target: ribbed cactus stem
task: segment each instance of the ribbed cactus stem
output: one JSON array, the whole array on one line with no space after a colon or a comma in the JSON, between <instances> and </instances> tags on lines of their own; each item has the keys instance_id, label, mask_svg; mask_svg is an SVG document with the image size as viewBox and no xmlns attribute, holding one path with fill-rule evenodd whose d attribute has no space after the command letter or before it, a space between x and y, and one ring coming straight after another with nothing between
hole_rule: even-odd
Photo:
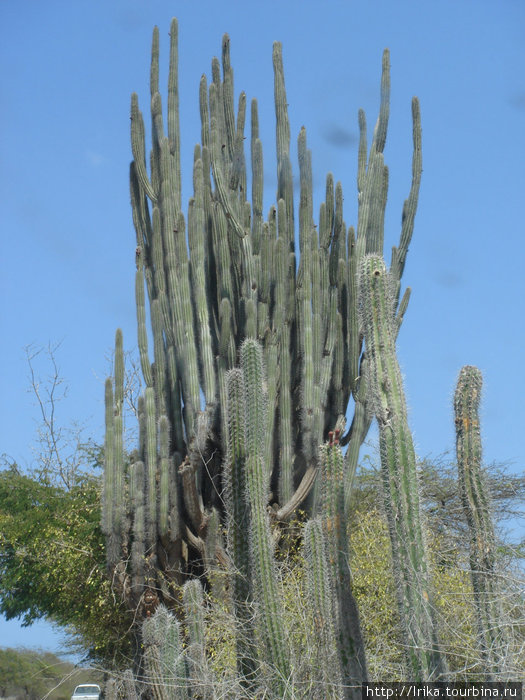
<instances>
[{"instance_id":1,"label":"ribbed cactus stem","mask_svg":"<svg viewBox=\"0 0 525 700\"><path fill-rule=\"evenodd\" d=\"M130 498L133 515L133 541L131 550L132 578L132 585L133 597L135 600L140 597L144 583L145 557L145 483L144 464L140 460L132 464L130 468Z\"/></svg>"},{"instance_id":2,"label":"ribbed cactus stem","mask_svg":"<svg viewBox=\"0 0 525 700\"><path fill-rule=\"evenodd\" d=\"M114 519L114 500L115 478L114 437L114 417L113 386L112 381L109 377L105 382L105 433L104 456L105 463L104 468L104 499L102 517L102 530L107 537L112 533Z\"/></svg>"},{"instance_id":3,"label":"ribbed cactus stem","mask_svg":"<svg viewBox=\"0 0 525 700\"><path fill-rule=\"evenodd\" d=\"M345 699L357 699L361 692L361 684L367 680L367 672L365 652L357 606L352 589L345 512L345 503L343 469L344 460L339 440L339 430L329 432L329 443L322 446L320 451L322 498L322 518L327 547L328 562L334 591L336 632L337 647L339 656L340 672L345 689Z\"/></svg>"},{"instance_id":4,"label":"ribbed cactus stem","mask_svg":"<svg viewBox=\"0 0 525 700\"><path fill-rule=\"evenodd\" d=\"M147 387L145 393L145 462L147 477L146 543L148 547L152 545L156 538L157 522L157 432L155 400L154 389L151 387Z\"/></svg>"},{"instance_id":5,"label":"ribbed cactus stem","mask_svg":"<svg viewBox=\"0 0 525 700\"><path fill-rule=\"evenodd\" d=\"M159 420L159 462L160 472L159 495L159 533L161 537L165 537L168 533L169 529L170 505L170 480L172 476L170 467L169 450L170 430L169 421L166 416L161 416Z\"/></svg>"},{"instance_id":6,"label":"ribbed cactus stem","mask_svg":"<svg viewBox=\"0 0 525 700\"><path fill-rule=\"evenodd\" d=\"M251 517L251 548L254 584L260 604L259 611L263 640L266 650L267 658L275 673L274 691L284 698L292 697L289 682L291 672L290 659L282 614L281 597L277 580L273 555L273 545L270 529L267 508L269 489L268 471L263 461L265 449L266 399L264 388L266 380L264 371L261 347L257 341L248 338L241 347L241 363L244 387L244 403L246 411L246 469L247 491Z\"/></svg>"},{"instance_id":7,"label":"ribbed cactus stem","mask_svg":"<svg viewBox=\"0 0 525 700\"><path fill-rule=\"evenodd\" d=\"M233 599L238 631L236 638L237 664L243 684L249 685L255 674L255 652L252 642L253 637L252 612L250 605L252 599L250 549L250 510L246 490L246 417L243 374L241 369L231 369L227 375L227 399L226 414L228 425L228 449L224 472L225 500L227 520L228 543L233 569L231 575L233 579Z\"/></svg>"},{"instance_id":8,"label":"ribbed cactus stem","mask_svg":"<svg viewBox=\"0 0 525 700\"><path fill-rule=\"evenodd\" d=\"M138 344L140 356L142 372L146 386L153 386L153 378L148 352L148 344L146 324L145 296L144 287L144 277L142 269L138 269L136 273L135 291L136 297L137 320L138 336Z\"/></svg>"},{"instance_id":9,"label":"ribbed cactus stem","mask_svg":"<svg viewBox=\"0 0 525 700\"><path fill-rule=\"evenodd\" d=\"M482 385L482 373L476 366L464 366L460 372L454 397L454 404L456 435L456 446L460 491L464 511L470 532L470 564L472 585L477 616L479 645L484 662L485 681L495 681L501 669L501 654L503 642L503 636L500 617L501 613L495 583L495 538L488 493L484 482L481 464L482 451L479 416L479 408Z\"/></svg>"},{"instance_id":10,"label":"ribbed cactus stem","mask_svg":"<svg viewBox=\"0 0 525 700\"><path fill-rule=\"evenodd\" d=\"M135 679L133 673L131 669L126 669L123 674L122 683L123 688L124 692L124 697L128 700L138 700L138 696L136 684Z\"/></svg>"},{"instance_id":11,"label":"ribbed cactus stem","mask_svg":"<svg viewBox=\"0 0 525 700\"><path fill-rule=\"evenodd\" d=\"M206 657L205 638L204 599L202 586L199 580L194 579L187 582L183 588L183 600L188 638L187 655L190 684L192 697L204 699L212 697L212 687L210 683L209 671Z\"/></svg>"},{"instance_id":12,"label":"ribbed cactus stem","mask_svg":"<svg viewBox=\"0 0 525 700\"><path fill-rule=\"evenodd\" d=\"M144 649L145 681L154 700L181 700L187 697L187 675L180 631L180 622L161 604L152 616L145 619L142 625L142 638Z\"/></svg>"},{"instance_id":13,"label":"ribbed cactus stem","mask_svg":"<svg viewBox=\"0 0 525 700\"><path fill-rule=\"evenodd\" d=\"M327 690L331 686L338 688L341 684L341 673L337 651L336 622L334 618L334 591L330 579L330 567L328 562L326 543L321 519L312 519L307 522L304 529L304 553L306 566L308 599L313 616L314 629L313 633L316 639L316 656L314 666L314 672L317 682L325 693L325 697L338 697Z\"/></svg>"},{"instance_id":14,"label":"ribbed cactus stem","mask_svg":"<svg viewBox=\"0 0 525 700\"><path fill-rule=\"evenodd\" d=\"M124 454L123 436L124 388L124 379L125 369L123 345L123 335L121 329L117 329L115 340L114 383L114 448L115 480L114 503L115 519L114 528L116 537L122 541L124 522Z\"/></svg>"},{"instance_id":15,"label":"ribbed cactus stem","mask_svg":"<svg viewBox=\"0 0 525 700\"><path fill-rule=\"evenodd\" d=\"M441 678L444 672L444 663L437 645L437 636L433 616L432 593L430 587L430 577L420 510L419 488L413 439L408 424L406 403L400 367L396 356L395 341L397 330L394 315L393 285L382 258L376 255L369 255L363 259L360 278L361 298L361 321L364 332L369 369L369 395L379 428L381 465L386 510L389 526L398 595L399 611L404 633L408 664L414 680L427 681Z\"/></svg>"}]
</instances>

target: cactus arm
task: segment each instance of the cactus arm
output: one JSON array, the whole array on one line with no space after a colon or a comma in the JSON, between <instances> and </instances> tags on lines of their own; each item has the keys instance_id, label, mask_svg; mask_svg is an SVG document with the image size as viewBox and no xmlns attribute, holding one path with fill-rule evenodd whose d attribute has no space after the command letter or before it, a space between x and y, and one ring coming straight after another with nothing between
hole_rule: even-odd
<instances>
[{"instance_id":1,"label":"cactus arm","mask_svg":"<svg viewBox=\"0 0 525 700\"><path fill-rule=\"evenodd\" d=\"M412 178L410 193L404 203L402 217L402 227L399 246L393 252L390 270L396 285L394 296L397 304L399 296L400 281L403 273L409 245L412 237L419 194L422 170L421 127L421 119L419 101L415 96L412 101L413 141Z\"/></svg>"},{"instance_id":2,"label":"cactus arm","mask_svg":"<svg viewBox=\"0 0 525 700\"><path fill-rule=\"evenodd\" d=\"M194 164L194 180L195 198L190 201L188 220L188 233L190 252L190 276L195 308L195 317L197 324L199 343L199 353L198 353L202 383L206 404L211 405L215 403L217 397L216 374L212 346L212 339L210 329L209 306L205 276L205 225L204 202L204 188L202 168L202 161L199 157Z\"/></svg>"},{"instance_id":3,"label":"cactus arm","mask_svg":"<svg viewBox=\"0 0 525 700\"><path fill-rule=\"evenodd\" d=\"M152 202L156 202L157 197L152 185L148 177L146 169L145 146L145 130L143 118L138 106L138 97L136 93L133 93L131 99L131 139L132 151L137 175L140 183L143 189Z\"/></svg>"},{"instance_id":4,"label":"cactus arm","mask_svg":"<svg viewBox=\"0 0 525 700\"><path fill-rule=\"evenodd\" d=\"M169 443L170 439L169 430L170 428L167 416L162 415L159 420L159 468L160 472L159 493L159 517L158 521L159 529L159 535L164 538L169 533L170 503L170 482L171 474L169 454Z\"/></svg>"},{"instance_id":5,"label":"cactus arm","mask_svg":"<svg viewBox=\"0 0 525 700\"><path fill-rule=\"evenodd\" d=\"M125 510L124 497L124 455L123 432L124 392L124 376L125 372L124 363L123 338L122 330L117 328L115 340L114 385L114 399L115 403L114 412L114 453L113 457L115 466L114 489L114 506L115 520L114 527L116 537L122 541L124 530Z\"/></svg>"},{"instance_id":6,"label":"cactus arm","mask_svg":"<svg viewBox=\"0 0 525 700\"><path fill-rule=\"evenodd\" d=\"M178 71L178 23L175 17L171 20L170 33L170 52L168 82L168 129L169 149L172 157L174 176L174 191L173 193L178 209L181 210L181 177L180 154L180 135L179 112Z\"/></svg>"},{"instance_id":7,"label":"cactus arm","mask_svg":"<svg viewBox=\"0 0 525 700\"><path fill-rule=\"evenodd\" d=\"M136 602L140 597L144 583L145 559L145 533L146 527L145 520L146 516L145 511L145 480L144 465L142 461L136 461L131 465L130 472L130 499L133 515L133 542L131 552L132 588L132 598Z\"/></svg>"},{"instance_id":8,"label":"cactus arm","mask_svg":"<svg viewBox=\"0 0 525 700\"><path fill-rule=\"evenodd\" d=\"M182 700L188 697L188 680L179 621L161 604L151 617L147 617L142 623L142 637L146 677L146 682L155 700Z\"/></svg>"},{"instance_id":9,"label":"cactus arm","mask_svg":"<svg viewBox=\"0 0 525 700\"><path fill-rule=\"evenodd\" d=\"M114 499L115 477L114 433L114 414L113 387L111 379L107 378L105 384L105 435L104 456L105 460L104 473L104 500L102 514L102 530L106 536L110 535L112 531L114 523Z\"/></svg>"},{"instance_id":10,"label":"cactus arm","mask_svg":"<svg viewBox=\"0 0 525 700\"><path fill-rule=\"evenodd\" d=\"M138 339L138 343L142 372L146 386L153 387L153 378L148 353L148 344L146 324L145 298L144 289L144 277L142 269L138 269L136 273L135 293L137 317Z\"/></svg>"},{"instance_id":11,"label":"cactus arm","mask_svg":"<svg viewBox=\"0 0 525 700\"><path fill-rule=\"evenodd\" d=\"M211 683L210 674L206 657L205 638L204 599L202 585L198 579L194 579L187 582L183 587L183 602L188 634L188 646L186 652L188 660L188 672L192 697L202 700L211 699L213 695L213 687Z\"/></svg>"}]
</instances>

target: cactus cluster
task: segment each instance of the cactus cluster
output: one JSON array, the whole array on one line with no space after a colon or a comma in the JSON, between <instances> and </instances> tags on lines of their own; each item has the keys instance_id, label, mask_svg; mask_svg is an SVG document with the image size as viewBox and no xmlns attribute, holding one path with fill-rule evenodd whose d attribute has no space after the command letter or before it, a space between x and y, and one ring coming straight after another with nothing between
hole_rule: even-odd
<instances>
[{"instance_id":1,"label":"cactus cluster","mask_svg":"<svg viewBox=\"0 0 525 700\"><path fill-rule=\"evenodd\" d=\"M413 142L412 187L403 209L401 236L388 272L382 259L388 171L383 158L389 112L389 53L383 55L380 111L368 152L365 115L359 111L358 229L344 223L342 188L329 173L317 228L314 224L311 157L303 127L298 138L300 194L296 213L290 153L290 139L281 45L274 45L277 182L276 202L263 217L263 165L256 99L251 102L250 174L245 159L246 94L241 92L236 111L228 36L222 39L222 64L214 58L210 85L203 75L200 86L201 143L194 150L193 191L186 218L182 212L177 62L177 22L172 21L166 128L159 89L159 32L154 30L151 69L152 148L147 166L144 121L134 94L131 103L131 198L136 237L136 299L139 351L145 390L138 403L139 446L127 456L123 444L124 363L122 333L116 332L114 380L106 381L105 471L102 527L107 539L107 561L113 586L128 605L138 634L133 676L125 675L126 697L213 698L213 676L206 653L206 614L202 583L217 594L234 613L237 684L242 697L292 698L297 664L290 649L275 556L280 531L299 506L305 514L304 547L309 613L316 626L318 682L324 691L312 690L309 697L358 698L367 675L365 648L353 589L347 531L350 498L359 451L375 414L379 424L384 491L409 672L415 681L444 678L445 664L438 645L418 489L415 457L394 343L408 303L409 290L400 298L401 278L412 233L422 167L420 118L417 98L412 102ZM469 516L479 541L490 534L475 506ZM465 493L478 492L472 470L463 479ZM347 433L345 416L353 404L354 413ZM479 570L481 552L474 553Z\"/></svg>"},{"instance_id":2,"label":"cactus cluster","mask_svg":"<svg viewBox=\"0 0 525 700\"><path fill-rule=\"evenodd\" d=\"M222 41L222 65L214 58L210 86L203 75L200 86L201 144L194 148L193 193L186 218L182 212L178 102L177 20L172 21L166 126L159 91L159 32L154 30L151 69L152 149L147 167L144 123L135 93L131 102L131 140L134 159L130 169L132 211L136 234L136 297L139 352L146 390L138 405L139 447L126 461L122 446L122 336L117 333L114 386L109 379L106 386L106 466L103 528L108 540L108 564L131 610L143 606L143 591L152 589L167 606L175 605L176 589L191 572L207 572L212 548L219 557L225 552L220 539L210 546L210 519L215 511L223 523L233 518L224 509L225 457L234 447L228 443L227 372L236 366L242 341L251 337L260 343L267 373L266 404L260 427L264 432L263 470L274 521L286 521L300 504L313 515L321 508L317 475L319 448L354 398L355 417L341 444L349 443L343 477L348 500L359 449L370 425L358 309L357 272L365 253L382 251L388 172L383 157L389 110L389 53L383 55L380 112L368 156L365 113L359 112L360 137L358 167L359 212L357 233L343 221L343 190L329 173L317 229L314 224L311 156L303 127L298 138L300 193L296 217L290 148L290 135L281 45L273 45L278 183L275 203L264 218L262 145L259 137L257 100L251 101L251 196L248 200L248 175L244 152L246 95L241 93L235 111L228 36ZM394 250L393 266L398 284L412 231L421 169L419 109L413 100L414 157L412 189L405 205L400 246ZM147 329L148 305L151 331Z\"/></svg>"}]
</instances>

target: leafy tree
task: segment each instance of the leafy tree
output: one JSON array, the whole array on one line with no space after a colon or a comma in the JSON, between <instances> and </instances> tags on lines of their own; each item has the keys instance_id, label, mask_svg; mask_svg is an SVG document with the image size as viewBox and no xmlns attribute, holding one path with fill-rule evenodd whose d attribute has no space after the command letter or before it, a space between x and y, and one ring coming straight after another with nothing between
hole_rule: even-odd
<instances>
[{"instance_id":1,"label":"leafy tree","mask_svg":"<svg viewBox=\"0 0 525 700\"><path fill-rule=\"evenodd\" d=\"M111 584L105 573L105 545L100 529L100 487L98 478L86 476L70 489L45 483L22 473L14 465L0 472L0 610L8 619L22 618L24 626L44 617L72 631L80 647L88 651L91 657L115 661L129 653L129 640L125 634L131 620L111 594Z\"/></svg>"}]
</instances>

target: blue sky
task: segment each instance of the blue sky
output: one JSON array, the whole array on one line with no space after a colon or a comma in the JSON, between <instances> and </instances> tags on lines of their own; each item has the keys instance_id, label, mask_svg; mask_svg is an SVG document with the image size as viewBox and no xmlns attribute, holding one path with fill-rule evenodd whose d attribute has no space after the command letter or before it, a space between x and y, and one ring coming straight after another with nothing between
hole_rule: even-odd
<instances>
[{"instance_id":1,"label":"blue sky","mask_svg":"<svg viewBox=\"0 0 525 700\"><path fill-rule=\"evenodd\" d=\"M143 111L147 114L150 40L153 24L160 27L162 65L166 67L170 17L179 17L181 125L184 201L190 196L192 148L199 139L198 84L203 71L209 75L211 56L220 55L222 33L230 33L236 92L258 97L266 171L265 209L272 205L275 188L272 41L282 41L293 141L304 123L312 152L317 211L326 171L343 183L346 225L356 224L357 109L366 109L370 130L377 116L382 50L391 48L392 80L391 116L385 158L391 172L386 224L385 256L398 239L402 204L411 184L411 96L418 95L422 110L424 172L414 235L403 280L414 289L398 344L411 413L410 419L420 457L454 449L451 400L460 366L475 363L485 373L482 425L485 461L508 462L511 471L522 471L525 465L523 350L524 253L525 131L525 6L522 0L396 0L299 2L294 0L256 2L190 0L2 1L0 5L0 59L3 70L2 89L0 186L4 197L0 215L3 267L1 276L2 384L0 452L30 467L38 414L30 393L24 348L62 341L56 357L70 388L67 400L59 405L59 422L84 422L87 436L102 439L103 385L116 327L122 327L127 350L136 347L134 290L135 246L128 191L130 93L137 90ZM42 624L21 632L18 623L0 622L0 643L58 648L61 636Z\"/></svg>"}]
</instances>

